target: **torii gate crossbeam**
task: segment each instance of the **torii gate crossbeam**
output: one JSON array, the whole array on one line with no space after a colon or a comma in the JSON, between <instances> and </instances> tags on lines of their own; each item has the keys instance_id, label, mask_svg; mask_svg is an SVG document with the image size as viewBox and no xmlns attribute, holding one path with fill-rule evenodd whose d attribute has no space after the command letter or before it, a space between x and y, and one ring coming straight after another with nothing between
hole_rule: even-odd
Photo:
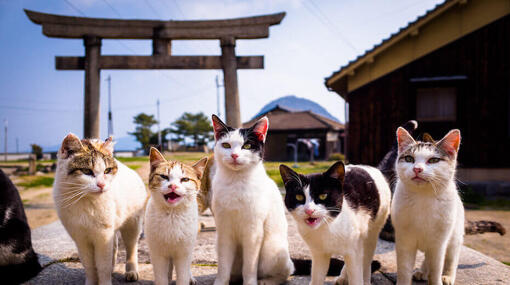
<instances>
[{"instance_id":1,"label":"torii gate crossbeam","mask_svg":"<svg viewBox=\"0 0 510 285\"><path fill-rule=\"evenodd\" d=\"M189 21L127 20L64 16L25 10L26 14L32 22L42 25L43 34L49 37L64 38L82 38L85 46L85 57L56 57L56 70L85 70L84 136L88 138L99 137L100 120L99 111L100 69L222 69L224 74L226 120L228 124L234 127L241 127L239 96L238 89L237 69L264 69L264 56L235 56L235 49L236 39L256 39L269 37L269 27L280 23L284 17L285 13L233 19ZM153 43L153 51L151 56L101 56L101 39L151 39ZM200 40L202 39L215 39L220 41L222 56L171 56L171 40Z\"/></svg>"}]
</instances>

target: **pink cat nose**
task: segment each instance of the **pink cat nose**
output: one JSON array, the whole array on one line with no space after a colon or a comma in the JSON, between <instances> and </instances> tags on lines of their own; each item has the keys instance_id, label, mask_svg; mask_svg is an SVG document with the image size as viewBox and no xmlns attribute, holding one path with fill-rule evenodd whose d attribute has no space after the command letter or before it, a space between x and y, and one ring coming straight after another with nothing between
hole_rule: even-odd
<instances>
[{"instance_id":1,"label":"pink cat nose","mask_svg":"<svg viewBox=\"0 0 510 285\"><path fill-rule=\"evenodd\" d=\"M413 170L416 174L420 173L424 170L423 169L418 167L414 167Z\"/></svg>"},{"instance_id":2,"label":"pink cat nose","mask_svg":"<svg viewBox=\"0 0 510 285\"><path fill-rule=\"evenodd\" d=\"M97 188L98 186L102 191L105 186L105 183L103 182L97 182L96 186L97 184Z\"/></svg>"},{"instance_id":3,"label":"pink cat nose","mask_svg":"<svg viewBox=\"0 0 510 285\"><path fill-rule=\"evenodd\" d=\"M311 209L305 209L305 213L308 215L312 215L313 214L315 210Z\"/></svg>"},{"instance_id":4,"label":"pink cat nose","mask_svg":"<svg viewBox=\"0 0 510 285\"><path fill-rule=\"evenodd\" d=\"M178 186L174 184L170 184L169 187L172 191L175 191L177 187Z\"/></svg>"},{"instance_id":5,"label":"pink cat nose","mask_svg":"<svg viewBox=\"0 0 510 285\"><path fill-rule=\"evenodd\" d=\"M231 154L231 156L234 160L238 158L240 156L237 154Z\"/></svg>"}]
</instances>

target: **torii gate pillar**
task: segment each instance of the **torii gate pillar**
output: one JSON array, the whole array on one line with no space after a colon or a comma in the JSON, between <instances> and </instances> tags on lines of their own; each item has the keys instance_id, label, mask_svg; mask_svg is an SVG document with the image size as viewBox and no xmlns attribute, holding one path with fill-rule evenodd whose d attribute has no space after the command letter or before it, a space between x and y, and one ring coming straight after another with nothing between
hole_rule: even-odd
<instances>
[{"instance_id":1,"label":"torii gate pillar","mask_svg":"<svg viewBox=\"0 0 510 285\"><path fill-rule=\"evenodd\" d=\"M100 68L99 64L101 45L101 39L94 36L84 36L85 56L85 63L84 102L84 138L100 138Z\"/></svg>"},{"instance_id":2,"label":"torii gate pillar","mask_svg":"<svg viewBox=\"0 0 510 285\"><path fill-rule=\"evenodd\" d=\"M83 39L85 48L85 57L66 57L56 56L56 70L85 70L84 105L84 138L98 138L100 134L100 69L223 69L224 76L226 123L233 127L241 127L240 108L237 69L264 69L264 56L236 56L235 51L236 40L257 39L269 37L269 27L280 23L284 17L285 13L249 17L233 19L185 21L129 20L75 17L48 14L24 10L31 21L42 26L43 34L49 37ZM153 41L153 52L151 56L127 55L101 56L101 39L144 39ZM220 40L222 56L174 56L171 52L171 40Z\"/></svg>"},{"instance_id":3,"label":"torii gate pillar","mask_svg":"<svg viewBox=\"0 0 510 285\"><path fill-rule=\"evenodd\" d=\"M228 125L237 128L241 128L240 108L237 73L237 64L235 52L235 38L228 38L224 39L221 39L222 58L222 62L224 77L226 120Z\"/></svg>"}]
</instances>

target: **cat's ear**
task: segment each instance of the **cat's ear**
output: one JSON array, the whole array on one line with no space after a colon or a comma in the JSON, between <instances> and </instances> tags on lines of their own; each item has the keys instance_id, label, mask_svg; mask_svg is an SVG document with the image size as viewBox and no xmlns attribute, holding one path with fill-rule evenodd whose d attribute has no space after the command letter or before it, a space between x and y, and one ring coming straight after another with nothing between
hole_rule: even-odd
<instances>
[{"instance_id":1,"label":"cat's ear","mask_svg":"<svg viewBox=\"0 0 510 285\"><path fill-rule=\"evenodd\" d=\"M215 140L217 140L219 139L229 131L228 126L224 123L223 123L219 117L213 114L212 116L212 120L214 132Z\"/></svg>"},{"instance_id":2,"label":"cat's ear","mask_svg":"<svg viewBox=\"0 0 510 285\"><path fill-rule=\"evenodd\" d=\"M449 131L437 144L437 148L438 147L443 150L451 157L456 157L457 154L460 146L461 137L460 132L460 130L456 129Z\"/></svg>"},{"instance_id":3,"label":"cat's ear","mask_svg":"<svg viewBox=\"0 0 510 285\"><path fill-rule=\"evenodd\" d=\"M196 172L199 179L201 179L202 176L204 171L205 171L206 166L208 161L208 157L205 157L203 158L194 164L192 166L195 171Z\"/></svg>"},{"instance_id":4,"label":"cat's ear","mask_svg":"<svg viewBox=\"0 0 510 285\"><path fill-rule=\"evenodd\" d=\"M269 123L269 121L267 117L265 115L264 117L260 119L256 122L252 128L254 133L256 134L260 142L265 142L266 137L268 129Z\"/></svg>"},{"instance_id":5,"label":"cat's ear","mask_svg":"<svg viewBox=\"0 0 510 285\"><path fill-rule=\"evenodd\" d=\"M161 163L166 162L166 160L164 157L156 148L152 147L151 146L150 153L150 162L151 170Z\"/></svg>"},{"instance_id":6,"label":"cat's ear","mask_svg":"<svg viewBox=\"0 0 510 285\"><path fill-rule=\"evenodd\" d=\"M324 175L340 181L342 183L343 183L345 175L345 167L343 162L341 161L339 161L335 163L324 173Z\"/></svg>"},{"instance_id":7,"label":"cat's ear","mask_svg":"<svg viewBox=\"0 0 510 285\"><path fill-rule=\"evenodd\" d=\"M423 139L422 137L423 142L435 143L435 141L429 133L424 133L423 135Z\"/></svg>"},{"instance_id":8,"label":"cat's ear","mask_svg":"<svg viewBox=\"0 0 510 285\"><path fill-rule=\"evenodd\" d=\"M400 152L404 151L409 146L416 143L412 136L408 133L408 131L401 127L398 127L396 135L397 133L398 151Z\"/></svg>"},{"instance_id":9,"label":"cat's ear","mask_svg":"<svg viewBox=\"0 0 510 285\"><path fill-rule=\"evenodd\" d=\"M59 151L62 158L67 158L73 154L83 149L83 146L80 139L75 135L73 133L69 133L64 139L62 143L61 147Z\"/></svg>"},{"instance_id":10,"label":"cat's ear","mask_svg":"<svg viewBox=\"0 0 510 285\"><path fill-rule=\"evenodd\" d=\"M113 155L114 149L114 145L115 143L113 141L113 136L109 136L102 145L101 148L102 149L108 152L108 154Z\"/></svg>"},{"instance_id":11,"label":"cat's ear","mask_svg":"<svg viewBox=\"0 0 510 285\"><path fill-rule=\"evenodd\" d=\"M299 179L299 175L294 171L292 169L285 165L281 164L279 168L280 172L280 174L285 186L288 182L292 181L297 180Z\"/></svg>"}]
</instances>

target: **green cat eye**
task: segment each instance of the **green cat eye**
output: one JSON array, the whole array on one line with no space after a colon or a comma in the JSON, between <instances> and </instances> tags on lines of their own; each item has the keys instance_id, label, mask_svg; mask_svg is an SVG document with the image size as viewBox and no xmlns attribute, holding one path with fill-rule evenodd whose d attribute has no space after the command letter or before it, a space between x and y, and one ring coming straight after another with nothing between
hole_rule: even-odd
<instances>
[{"instance_id":1,"label":"green cat eye","mask_svg":"<svg viewBox=\"0 0 510 285\"><path fill-rule=\"evenodd\" d=\"M160 174L159 176L164 179L167 180L169 180L169 177L166 175L164 175Z\"/></svg>"},{"instance_id":2,"label":"green cat eye","mask_svg":"<svg viewBox=\"0 0 510 285\"><path fill-rule=\"evenodd\" d=\"M414 163L414 158L412 156L408 155L404 157L404 160L409 163Z\"/></svg>"},{"instance_id":3,"label":"green cat eye","mask_svg":"<svg viewBox=\"0 0 510 285\"><path fill-rule=\"evenodd\" d=\"M80 170L83 174L87 175L92 176L94 176L94 174L92 170L90 169L82 169Z\"/></svg>"},{"instance_id":4,"label":"green cat eye","mask_svg":"<svg viewBox=\"0 0 510 285\"><path fill-rule=\"evenodd\" d=\"M245 149L250 149L251 148L251 144L247 144L249 143L245 144L244 144L242 148Z\"/></svg>"},{"instance_id":5,"label":"green cat eye","mask_svg":"<svg viewBox=\"0 0 510 285\"><path fill-rule=\"evenodd\" d=\"M105 168L104 174L110 174L113 170L113 168L107 168L106 170Z\"/></svg>"},{"instance_id":6,"label":"green cat eye","mask_svg":"<svg viewBox=\"0 0 510 285\"><path fill-rule=\"evenodd\" d=\"M228 149L232 148L230 147L232 146L228 143L222 143L222 147Z\"/></svg>"},{"instance_id":7,"label":"green cat eye","mask_svg":"<svg viewBox=\"0 0 510 285\"><path fill-rule=\"evenodd\" d=\"M430 158L428 161L428 163L435 164L433 163L438 163L440 160L440 158L432 157L434 158Z\"/></svg>"},{"instance_id":8,"label":"green cat eye","mask_svg":"<svg viewBox=\"0 0 510 285\"><path fill-rule=\"evenodd\" d=\"M300 194L298 194L297 193L296 198L298 201L303 201L304 200L304 196Z\"/></svg>"},{"instance_id":9,"label":"green cat eye","mask_svg":"<svg viewBox=\"0 0 510 285\"><path fill-rule=\"evenodd\" d=\"M320 194L319 197L320 200L325 200L327 198L327 194Z\"/></svg>"},{"instance_id":10,"label":"green cat eye","mask_svg":"<svg viewBox=\"0 0 510 285\"><path fill-rule=\"evenodd\" d=\"M188 182L190 179L186 177L182 178L181 179L181 183L186 182Z\"/></svg>"}]
</instances>

